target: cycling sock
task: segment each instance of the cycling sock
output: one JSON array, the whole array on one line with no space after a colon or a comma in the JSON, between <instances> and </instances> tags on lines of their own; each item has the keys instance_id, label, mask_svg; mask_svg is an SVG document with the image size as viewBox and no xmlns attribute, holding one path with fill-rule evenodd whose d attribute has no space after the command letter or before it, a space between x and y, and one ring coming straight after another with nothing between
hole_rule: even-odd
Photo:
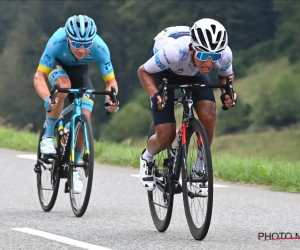
<instances>
[{"instance_id":1,"label":"cycling sock","mask_svg":"<svg viewBox=\"0 0 300 250\"><path fill-rule=\"evenodd\" d=\"M155 156L149 153L148 149L146 149L142 156L142 158L148 162L153 162L155 160Z\"/></svg>"},{"instance_id":2,"label":"cycling sock","mask_svg":"<svg viewBox=\"0 0 300 250\"><path fill-rule=\"evenodd\" d=\"M43 140L45 137L54 137L54 131L55 125L58 120L58 118L52 118L46 115L46 120L44 125L45 131L43 136L42 137Z\"/></svg>"},{"instance_id":3,"label":"cycling sock","mask_svg":"<svg viewBox=\"0 0 300 250\"><path fill-rule=\"evenodd\" d=\"M80 160L83 150L79 150L75 148L75 160L74 158L76 164L77 163L80 161Z\"/></svg>"}]
</instances>

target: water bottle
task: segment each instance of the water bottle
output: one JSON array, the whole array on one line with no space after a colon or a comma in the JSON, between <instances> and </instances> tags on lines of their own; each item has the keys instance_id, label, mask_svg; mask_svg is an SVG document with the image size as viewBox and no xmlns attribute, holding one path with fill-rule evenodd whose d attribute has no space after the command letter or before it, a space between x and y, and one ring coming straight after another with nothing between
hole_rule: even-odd
<instances>
[{"instance_id":1,"label":"water bottle","mask_svg":"<svg viewBox=\"0 0 300 250\"><path fill-rule=\"evenodd\" d=\"M176 135L171 147L173 148L171 149L175 149L174 150L178 148L179 146L179 130L177 130L176 133Z\"/></svg>"},{"instance_id":2,"label":"water bottle","mask_svg":"<svg viewBox=\"0 0 300 250\"><path fill-rule=\"evenodd\" d=\"M62 138L61 142L63 146L66 146L67 144L69 134L70 128L70 122L69 122L65 124Z\"/></svg>"},{"instance_id":3,"label":"water bottle","mask_svg":"<svg viewBox=\"0 0 300 250\"><path fill-rule=\"evenodd\" d=\"M64 121L60 120L57 127L58 127L58 133L61 137L63 134L63 122Z\"/></svg>"}]
</instances>

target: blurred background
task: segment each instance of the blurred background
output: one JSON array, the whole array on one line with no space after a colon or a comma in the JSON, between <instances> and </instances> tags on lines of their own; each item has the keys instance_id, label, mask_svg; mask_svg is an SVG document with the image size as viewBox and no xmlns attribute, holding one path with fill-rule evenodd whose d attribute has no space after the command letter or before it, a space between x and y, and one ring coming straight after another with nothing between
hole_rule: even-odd
<instances>
[{"instance_id":1,"label":"blurred background","mask_svg":"<svg viewBox=\"0 0 300 250\"><path fill-rule=\"evenodd\" d=\"M242 156L259 155L293 161L298 161L300 108L300 31L298 27L300 23L300 1L278 1L274 0L254 1L167 1L117 1L113 0L99 1L60 1L24 0L22 1L0 1L0 60L1 64L0 71L0 117L2 127L12 127L16 129L37 132L40 128L45 117L43 102L34 89L33 80L41 55L49 38L59 27L63 27L68 17L78 13L88 15L94 19L98 28L98 33L110 48L111 57L119 87L120 112L112 116L106 116L102 97L97 97L93 113L93 127L96 140L111 141L132 146L144 146L151 119L149 98L141 86L136 73L139 66L146 61L153 44L153 39L157 33L168 26L183 25L192 26L196 20L206 17L213 18L221 22L228 31L230 46L233 52L233 68L235 75L234 87L239 96L237 106L225 112L221 110L219 96L221 91L216 91L215 95L218 107L216 136L213 146L215 152L229 152ZM104 89L105 85L95 63L89 67L95 89ZM179 126L181 112L181 106L176 111ZM216 75L210 73L212 81L216 81Z\"/></svg>"}]
</instances>

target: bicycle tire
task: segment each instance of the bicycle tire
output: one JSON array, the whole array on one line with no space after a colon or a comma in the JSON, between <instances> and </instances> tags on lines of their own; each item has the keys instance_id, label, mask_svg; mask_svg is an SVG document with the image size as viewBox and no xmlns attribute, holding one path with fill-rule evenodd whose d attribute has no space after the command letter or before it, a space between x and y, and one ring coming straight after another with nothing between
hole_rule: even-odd
<instances>
[{"instance_id":1,"label":"bicycle tire","mask_svg":"<svg viewBox=\"0 0 300 250\"><path fill-rule=\"evenodd\" d=\"M198 133L202 139L202 143L205 148L206 165L206 169L208 185L207 184L208 193L205 219L201 227L197 227L194 222L191 213L191 209L189 202L189 198L194 199L189 196L188 184L191 185L190 180L187 183L187 177L186 173L187 173L186 165L182 164L182 186L183 200L186 218L188 223L189 229L194 239L199 240L203 240L206 236L208 232L210 225L212 213L213 205L213 175L212 160L209 141L204 127L200 121L196 119L192 119L194 120L189 121L189 126L188 126L186 142L187 146L186 148L188 149L191 137L194 132ZM185 162L187 162L188 158L188 151L187 153L187 158Z\"/></svg>"},{"instance_id":2,"label":"bicycle tire","mask_svg":"<svg viewBox=\"0 0 300 250\"><path fill-rule=\"evenodd\" d=\"M73 177L74 165L73 167L70 160L69 167L69 172L68 177L69 189L70 201L73 213L74 213L76 217L80 217L84 215L88 206L91 192L92 188L93 177L94 163L94 141L92 127L90 120L85 114L81 114L80 116L76 118L75 131L70 133L71 137L75 136L75 146L76 144L77 132L78 134L79 130L78 123L82 123L85 124L87 133L87 137L89 145L89 153L86 153L84 157L87 156L86 160L88 163L85 172L86 178L88 174L88 179L86 187L86 190L82 205L78 207L75 199L76 197L73 186ZM71 150L68 152L72 153ZM78 129L76 132L77 127Z\"/></svg>"},{"instance_id":3,"label":"bicycle tire","mask_svg":"<svg viewBox=\"0 0 300 250\"><path fill-rule=\"evenodd\" d=\"M59 165L59 160L56 160L52 162L54 162L54 167L52 163L53 168L51 172L51 182L53 178L53 182L52 186L53 192L50 198L50 202L45 202L45 198L43 193L42 182L42 170L39 172L37 172L37 186L39 201L42 208L45 212L50 212L54 206L57 198L59 188L60 180L58 163ZM37 159L41 159L42 153L41 155L40 148L40 143L45 130L44 131L44 126L40 131L38 146L37 153ZM60 143L58 133L56 129L55 129L57 144L57 145L61 145L58 143Z\"/></svg>"},{"instance_id":4,"label":"bicycle tire","mask_svg":"<svg viewBox=\"0 0 300 250\"><path fill-rule=\"evenodd\" d=\"M174 198L174 194L171 193L171 187L169 184L167 187L168 191L169 190L168 194L162 192L160 188L163 186L160 186L158 182L157 183L156 188L152 191L147 191L148 197L149 206L153 222L156 228L159 232L165 232L169 226L171 219L172 215ZM160 192L163 196L163 199L168 201L166 203L165 201L166 210L167 210L164 216L160 217L158 213L158 211L155 206L156 205L154 199L155 193L160 191ZM154 133L155 135L155 127L153 121L150 125L150 127L148 135L148 140ZM156 155L156 159L160 159L158 158L163 155L163 151L158 154ZM168 176L163 177L168 179ZM163 150L166 152L167 152L167 150ZM158 207L160 208L159 204Z\"/></svg>"}]
</instances>

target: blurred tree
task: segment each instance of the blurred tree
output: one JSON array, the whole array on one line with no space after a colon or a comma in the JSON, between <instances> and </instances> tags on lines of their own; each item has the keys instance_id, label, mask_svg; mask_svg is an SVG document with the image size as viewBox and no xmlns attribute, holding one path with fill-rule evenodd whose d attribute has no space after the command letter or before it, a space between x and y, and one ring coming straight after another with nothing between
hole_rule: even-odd
<instances>
[{"instance_id":1,"label":"blurred tree","mask_svg":"<svg viewBox=\"0 0 300 250\"><path fill-rule=\"evenodd\" d=\"M224 134L235 133L247 130L247 129L250 124L250 120L249 116L251 112L251 106L248 104L243 103L241 96L240 98L239 96L238 103L234 108L229 109L226 111L224 111L220 109L217 110L217 116L216 135L220 135Z\"/></svg>"},{"instance_id":2,"label":"blurred tree","mask_svg":"<svg viewBox=\"0 0 300 250\"><path fill-rule=\"evenodd\" d=\"M111 141L121 142L128 138L134 139L139 138L147 134L152 118L151 114L150 109L146 109L140 105L134 102L130 102L124 106L122 110L119 111L118 115L115 115L101 131L100 129L100 139Z\"/></svg>"},{"instance_id":3,"label":"blurred tree","mask_svg":"<svg viewBox=\"0 0 300 250\"><path fill-rule=\"evenodd\" d=\"M298 86L298 82L293 81L298 77L287 75L282 75L278 80L272 83L273 84L268 83L268 92L263 88L260 89L256 103L257 104L252 115L255 125L259 127L266 126L272 126L276 128L280 128L284 126L288 126L294 123L300 123L300 115L298 111L300 104L300 99L298 98L300 94L300 90ZM299 73L296 74L300 77Z\"/></svg>"},{"instance_id":4,"label":"blurred tree","mask_svg":"<svg viewBox=\"0 0 300 250\"><path fill-rule=\"evenodd\" d=\"M1 99L0 97L0 106L4 108L0 108L0 116L2 117L8 122L18 127L23 127L32 122L33 129L39 128L44 117L43 102L42 101L36 92L33 85L33 76L37 67L39 59L36 58L36 49L41 51L48 39L37 24L33 15L28 15L29 11L36 12L39 6L39 2L34 2L28 1L22 7L18 16L16 17L12 27L8 32L4 50L1 56L1 61L5 62L0 69L0 73L2 77L0 87L1 93L5 93ZM42 113L43 115L38 115Z\"/></svg>"},{"instance_id":5,"label":"blurred tree","mask_svg":"<svg viewBox=\"0 0 300 250\"><path fill-rule=\"evenodd\" d=\"M136 91L143 91L135 71L147 60L153 44L153 38L165 27L177 25L186 25L190 26L197 20L204 17L214 18L223 23L229 33L229 44L233 51L234 57L234 70L237 77L246 74L248 67L258 62L264 62L288 54L291 62L296 62L300 57L299 43L300 35L297 26L300 20L300 5L298 1L282 1L276 0L254 1L201 1L175 1L165 0L163 5L160 1L75 1L67 0L62 2L38 0L34 1L0 1L0 37L3 45L0 51L0 59L4 63L0 70L1 74L0 87L3 94L1 102L0 116L15 126L24 127L29 121L33 122L35 130L44 118L43 105L32 84L34 74L40 57L49 38L57 28L62 27L69 16L76 14L86 14L91 16L98 25L98 33L108 45L111 53L111 58L120 88L119 97L122 111L127 102L132 102L133 98L137 98ZM102 130L105 122L111 123L121 112L113 116L105 116L105 112L101 98L97 98L94 108L93 123L96 133ZM103 89L104 84L96 65L91 65L90 72L95 88ZM148 95L140 96L140 104L146 111L149 104ZM262 113L255 113L260 120ZM247 111L246 106L242 113ZM266 119L262 119L265 125Z\"/></svg>"},{"instance_id":6,"label":"blurred tree","mask_svg":"<svg viewBox=\"0 0 300 250\"><path fill-rule=\"evenodd\" d=\"M7 35L17 20L18 20L17 17L22 8L26 3L26 1L0 1L0 34L1 34L0 38L0 42L2 45L0 49L0 53L3 51L5 42L6 42Z\"/></svg>"}]
</instances>

